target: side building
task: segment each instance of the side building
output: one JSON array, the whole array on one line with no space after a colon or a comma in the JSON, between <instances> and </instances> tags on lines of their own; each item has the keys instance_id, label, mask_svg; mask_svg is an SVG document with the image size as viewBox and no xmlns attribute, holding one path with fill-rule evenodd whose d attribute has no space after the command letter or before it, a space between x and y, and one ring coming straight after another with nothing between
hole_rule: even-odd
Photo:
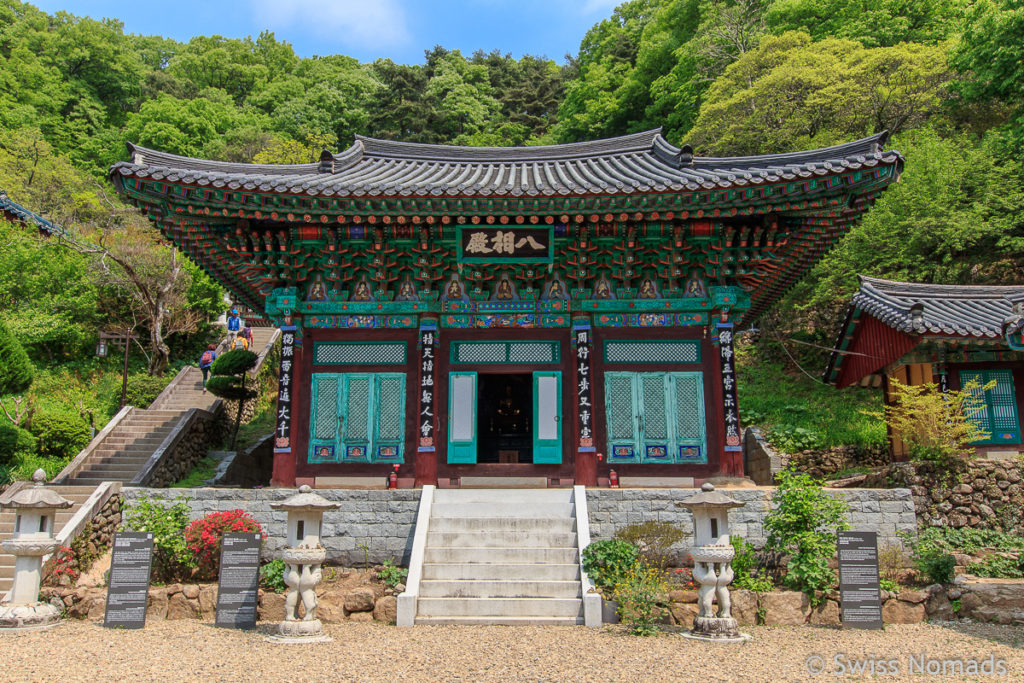
<instances>
[{"instance_id":1,"label":"side building","mask_svg":"<svg viewBox=\"0 0 1024 683\"><path fill-rule=\"evenodd\" d=\"M276 485L352 486L380 482L394 469L401 485L461 486L487 476L546 486L607 483L614 470L623 483L685 485L716 474L742 475L738 401L732 344L734 330L763 312L845 234L903 169L899 153L884 150L885 134L834 147L798 153L738 158L703 158L671 145L655 130L607 140L527 148L471 148L395 142L361 137L340 155L325 151L317 164L259 166L190 159L129 145L130 160L113 165L109 176L119 192L143 210L163 234L247 306L283 329L274 479Z\"/></svg>"},{"instance_id":2,"label":"side building","mask_svg":"<svg viewBox=\"0 0 1024 683\"><path fill-rule=\"evenodd\" d=\"M978 391L976 396L986 407L971 419L990 436L974 445L978 452L1015 457L1023 450L1019 408L1024 404L1024 339L1020 333L1024 320L1024 286L972 286L905 283L860 276L860 290L854 296L824 376L825 381L839 387L879 380L883 387L887 404L892 398L891 383L894 378L903 384L916 385L933 383L943 390L959 390L972 379L984 386L994 381L992 388ZM897 434L889 434L893 459L904 460L908 457L906 446Z\"/></svg>"}]
</instances>

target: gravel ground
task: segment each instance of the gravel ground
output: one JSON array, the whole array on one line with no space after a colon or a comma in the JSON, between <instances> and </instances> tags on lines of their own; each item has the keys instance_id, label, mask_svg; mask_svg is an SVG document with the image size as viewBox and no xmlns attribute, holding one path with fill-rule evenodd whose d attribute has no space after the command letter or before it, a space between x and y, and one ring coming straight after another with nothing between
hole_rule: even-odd
<instances>
[{"instance_id":1,"label":"gravel ground","mask_svg":"<svg viewBox=\"0 0 1024 683\"><path fill-rule=\"evenodd\" d=\"M629 636L619 625L593 630L582 627L503 627L439 626L402 629L375 623L350 623L324 626L335 642L302 646L271 644L263 639L275 626L262 624L252 633L217 628L207 621L158 622L136 631L109 630L90 622L67 622L50 631L18 634L0 632L0 679L7 681L240 681L263 680L298 681L398 680L405 681L681 681L770 681L833 680L850 659L896 660L899 675L881 675L875 680L1024 680L1024 633L1020 628L967 624L888 626L884 632L862 632L810 627L758 627L746 629L755 639L744 645L717 645L687 640L674 633L646 639ZM1004 662L1006 675L966 676L946 664L948 677L910 670L910 656L930 662L944 659ZM820 676L808 675L817 663L826 667ZM864 673L842 678L856 680L867 677Z\"/></svg>"}]
</instances>

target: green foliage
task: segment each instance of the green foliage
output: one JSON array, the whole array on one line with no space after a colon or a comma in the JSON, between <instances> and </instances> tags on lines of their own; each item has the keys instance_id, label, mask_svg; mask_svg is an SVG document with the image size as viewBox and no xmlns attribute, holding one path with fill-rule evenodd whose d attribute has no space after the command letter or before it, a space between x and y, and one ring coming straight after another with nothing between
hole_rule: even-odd
<instances>
[{"instance_id":1,"label":"green foliage","mask_svg":"<svg viewBox=\"0 0 1024 683\"><path fill-rule=\"evenodd\" d=\"M881 578L879 583L881 590L896 593L898 593L901 587L897 582L891 579L885 578Z\"/></svg>"},{"instance_id":2,"label":"green foliage","mask_svg":"<svg viewBox=\"0 0 1024 683\"><path fill-rule=\"evenodd\" d=\"M639 561L639 549L635 546L622 540L603 540L593 542L585 548L582 554L582 561L583 569L598 588L602 590L607 595L611 593L617 584L623 581L626 575Z\"/></svg>"},{"instance_id":3,"label":"green foliage","mask_svg":"<svg viewBox=\"0 0 1024 683\"><path fill-rule=\"evenodd\" d=\"M17 460L23 456L35 454L37 449L37 439L29 431L13 425L6 421L0 421L0 465L6 466L16 464Z\"/></svg>"},{"instance_id":4,"label":"green foliage","mask_svg":"<svg viewBox=\"0 0 1024 683\"><path fill-rule=\"evenodd\" d=\"M10 332L6 326L0 323L0 396L23 393L32 384L34 369L24 349L14 335Z\"/></svg>"},{"instance_id":5,"label":"green foliage","mask_svg":"<svg viewBox=\"0 0 1024 683\"><path fill-rule=\"evenodd\" d=\"M162 376L154 376L144 373L129 374L126 395L126 404L141 409L146 409L168 385L174 377L169 374ZM116 399L115 403L119 406L120 402L120 393L112 397Z\"/></svg>"},{"instance_id":6,"label":"green foliage","mask_svg":"<svg viewBox=\"0 0 1024 683\"><path fill-rule=\"evenodd\" d=\"M259 358L256 353L246 350L238 349L226 352L218 356L211 367L211 374L214 376L232 376L239 375L253 368Z\"/></svg>"},{"instance_id":7,"label":"green foliage","mask_svg":"<svg viewBox=\"0 0 1024 683\"><path fill-rule=\"evenodd\" d=\"M766 575L761 575L757 572L758 562L754 547L745 540L736 536L730 536L730 542L736 552L731 564L734 576L731 586L734 589L744 589L759 592L770 592L774 587L772 580Z\"/></svg>"},{"instance_id":8,"label":"green foliage","mask_svg":"<svg viewBox=\"0 0 1024 683\"><path fill-rule=\"evenodd\" d=\"M29 431L38 439L38 452L42 457L54 459L70 459L89 443L91 436L89 426L83 421L79 415L66 412L40 412L33 415Z\"/></svg>"},{"instance_id":9,"label":"green foliage","mask_svg":"<svg viewBox=\"0 0 1024 683\"><path fill-rule=\"evenodd\" d=\"M127 508L124 514L123 529L128 531L153 533L154 537L153 576L155 580L166 582L184 576L195 564L193 556L186 543L184 532L189 523L190 511L186 499L178 498L171 502L156 496L151 497L140 497Z\"/></svg>"},{"instance_id":10,"label":"green foliage","mask_svg":"<svg viewBox=\"0 0 1024 683\"><path fill-rule=\"evenodd\" d=\"M836 556L836 532L850 528L844 517L845 507L843 501L828 495L817 480L806 474L787 470L777 475L778 487L773 497L774 507L765 518L765 528L769 532L768 546L790 554L784 581L789 587L806 592L813 606L819 604L823 593L831 590L836 580L834 571L829 568L829 561Z\"/></svg>"},{"instance_id":11,"label":"green foliage","mask_svg":"<svg viewBox=\"0 0 1024 683\"><path fill-rule=\"evenodd\" d=\"M822 437L815 430L795 426L791 424L776 424L769 428L766 435L772 446L785 453L795 453L802 450L819 448L823 447Z\"/></svg>"},{"instance_id":12,"label":"green foliage","mask_svg":"<svg viewBox=\"0 0 1024 683\"><path fill-rule=\"evenodd\" d=\"M932 583L945 584L952 582L956 562L954 556L935 549L924 546L918 548L913 557L916 566Z\"/></svg>"},{"instance_id":13,"label":"green foliage","mask_svg":"<svg viewBox=\"0 0 1024 683\"><path fill-rule=\"evenodd\" d=\"M976 576L986 578L1024 578L1024 561L1019 557L1011 557L1006 555L992 554L977 562L973 562L968 565L967 571Z\"/></svg>"},{"instance_id":14,"label":"green foliage","mask_svg":"<svg viewBox=\"0 0 1024 683\"><path fill-rule=\"evenodd\" d=\"M910 548L911 557L916 568L933 583L946 584L952 581L956 562L951 552L956 551L970 553L977 549L976 543L982 538L997 539L998 532L989 531L982 535L974 534L978 530L929 527L920 531L916 539L906 537L905 542Z\"/></svg>"},{"instance_id":15,"label":"green foliage","mask_svg":"<svg viewBox=\"0 0 1024 683\"><path fill-rule=\"evenodd\" d=\"M286 591L288 587L283 578L286 570L286 565L281 558L277 558L259 567L259 584L262 589L278 593L282 593Z\"/></svg>"},{"instance_id":16,"label":"green foliage","mask_svg":"<svg viewBox=\"0 0 1024 683\"><path fill-rule=\"evenodd\" d=\"M918 546L936 547L947 552L960 552L968 554L974 553L984 549L992 549L1005 552L1024 550L1024 538L1018 535L989 529L980 529L968 527L957 528L947 527L929 527L918 532Z\"/></svg>"},{"instance_id":17,"label":"green foliage","mask_svg":"<svg viewBox=\"0 0 1024 683\"><path fill-rule=\"evenodd\" d=\"M404 583L408 575L408 569L396 566L389 560L385 560L381 569L377 575L379 580L383 581L388 588L394 588L396 585Z\"/></svg>"},{"instance_id":18,"label":"green foliage","mask_svg":"<svg viewBox=\"0 0 1024 683\"><path fill-rule=\"evenodd\" d=\"M52 480L70 462L70 458L53 458L25 452L18 456L8 467L8 475L11 480L18 481L30 481L36 469L43 469L47 480Z\"/></svg>"},{"instance_id":19,"label":"green foliage","mask_svg":"<svg viewBox=\"0 0 1024 683\"><path fill-rule=\"evenodd\" d=\"M214 458L208 457L204 457L195 464L184 477L169 486L172 488L194 488L203 486L205 482L213 478L215 474L220 461Z\"/></svg>"},{"instance_id":20,"label":"green foliage","mask_svg":"<svg viewBox=\"0 0 1024 683\"><path fill-rule=\"evenodd\" d=\"M962 0L930 0L924 3L913 0L777 0L770 5L765 19L771 31L780 33L791 30L803 30L809 32L817 41L829 37L847 38L858 41L867 47L892 46L906 42L933 44L940 43L956 31L966 3Z\"/></svg>"},{"instance_id":21,"label":"green foliage","mask_svg":"<svg viewBox=\"0 0 1024 683\"><path fill-rule=\"evenodd\" d=\"M225 533L259 533L265 538L262 528L249 514L240 509L209 513L189 523L184 532L184 538L188 549L192 554L192 562L197 569L198 578L212 579L218 576L223 539Z\"/></svg>"},{"instance_id":22,"label":"green foliage","mask_svg":"<svg viewBox=\"0 0 1024 683\"><path fill-rule=\"evenodd\" d=\"M648 567L642 563L635 563L626 570L614 587L614 597L618 602L618 614L622 623L628 625L632 634L639 636L651 636L658 633L660 620L665 612L665 605L669 588L662 570Z\"/></svg>"},{"instance_id":23,"label":"green foliage","mask_svg":"<svg viewBox=\"0 0 1024 683\"><path fill-rule=\"evenodd\" d=\"M682 540L684 536L682 529L671 523L667 522L650 520L643 522L631 524L616 531L614 538L636 547L640 557L648 566L663 570L667 567L672 559L671 547Z\"/></svg>"}]
</instances>

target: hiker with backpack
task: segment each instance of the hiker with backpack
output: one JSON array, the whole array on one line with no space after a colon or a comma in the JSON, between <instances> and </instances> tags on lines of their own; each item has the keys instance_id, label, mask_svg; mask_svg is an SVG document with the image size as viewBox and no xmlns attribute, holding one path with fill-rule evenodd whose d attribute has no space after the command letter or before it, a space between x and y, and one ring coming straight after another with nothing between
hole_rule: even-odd
<instances>
[{"instance_id":1,"label":"hiker with backpack","mask_svg":"<svg viewBox=\"0 0 1024 683\"><path fill-rule=\"evenodd\" d=\"M210 344L207 349L203 353L199 362L199 367L202 372L203 378L203 393L207 393L206 385L211 366L217 357L216 348L216 344Z\"/></svg>"},{"instance_id":2,"label":"hiker with backpack","mask_svg":"<svg viewBox=\"0 0 1024 683\"><path fill-rule=\"evenodd\" d=\"M249 341L247 337L243 334L238 334L232 342L231 346L231 350L241 349L244 350L248 350L249 345Z\"/></svg>"},{"instance_id":3,"label":"hiker with backpack","mask_svg":"<svg viewBox=\"0 0 1024 683\"><path fill-rule=\"evenodd\" d=\"M231 341L237 336L242 329L242 322L237 309L232 308L227 319L228 340Z\"/></svg>"},{"instance_id":4,"label":"hiker with backpack","mask_svg":"<svg viewBox=\"0 0 1024 683\"><path fill-rule=\"evenodd\" d=\"M246 324L242 331L242 335L247 341L247 348L252 349L253 343L253 332L252 327Z\"/></svg>"}]
</instances>

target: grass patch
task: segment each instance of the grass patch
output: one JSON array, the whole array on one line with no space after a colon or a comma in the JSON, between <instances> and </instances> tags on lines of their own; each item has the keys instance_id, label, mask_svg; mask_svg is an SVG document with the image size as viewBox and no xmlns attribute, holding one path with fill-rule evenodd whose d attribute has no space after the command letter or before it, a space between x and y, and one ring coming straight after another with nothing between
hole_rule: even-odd
<instances>
[{"instance_id":1,"label":"grass patch","mask_svg":"<svg viewBox=\"0 0 1024 683\"><path fill-rule=\"evenodd\" d=\"M203 486L206 481L212 479L215 475L219 460L209 457L205 457L198 462L186 476L177 482L171 485L171 488L194 488Z\"/></svg>"},{"instance_id":2,"label":"grass patch","mask_svg":"<svg viewBox=\"0 0 1024 683\"><path fill-rule=\"evenodd\" d=\"M257 405L257 412L251 421L240 426L235 449L240 452L254 445L265 436L274 433L276 426L276 394L267 405Z\"/></svg>"},{"instance_id":3,"label":"grass patch","mask_svg":"<svg viewBox=\"0 0 1024 683\"><path fill-rule=\"evenodd\" d=\"M886 430L883 421L864 413L883 410L881 389L853 387L838 390L801 374L787 373L782 365L764 361L752 346L738 345L736 351L741 417L745 425L756 425L764 428L773 446L789 453L809 448L820 449L846 445L873 446L886 443Z\"/></svg>"}]
</instances>

